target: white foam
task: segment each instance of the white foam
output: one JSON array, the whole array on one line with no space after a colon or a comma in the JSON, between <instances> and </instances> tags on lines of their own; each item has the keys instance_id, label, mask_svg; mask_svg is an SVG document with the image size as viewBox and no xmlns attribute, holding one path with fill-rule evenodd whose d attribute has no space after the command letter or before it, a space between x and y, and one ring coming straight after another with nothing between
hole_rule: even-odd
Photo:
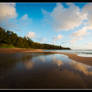
<instances>
[{"instance_id":1,"label":"white foam","mask_svg":"<svg viewBox=\"0 0 92 92\"><path fill-rule=\"evenodd\" d=\"M92 57L92 54L78 54L78 56L87 57Z\"/></svg>"}]
</instances>

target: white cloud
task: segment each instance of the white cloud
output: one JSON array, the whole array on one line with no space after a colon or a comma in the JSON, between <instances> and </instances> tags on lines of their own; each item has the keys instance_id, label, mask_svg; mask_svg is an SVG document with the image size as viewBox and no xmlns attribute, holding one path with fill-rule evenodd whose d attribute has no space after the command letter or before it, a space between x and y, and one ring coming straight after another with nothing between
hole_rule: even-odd
<instances>
[{"instance_id":1,"label":"white cloud","mask_svg":"<svg viewBox=\"0 0 92 92\"><path fill-rule=\"evenodd\" d=\"M13 3L0 3L0 21L7 19L16 18L17 16L15 5L17 4Z\"/></svg>"},{"instance_id":2,"label":"white cloud","mask_svg":"<svg viewBox=\"0 0 92 92\"><path fill-rule=\"evenodd\" d=\"M69 6L69 8L65 8L59 3L58 3L51 13L50 12L49 16L51 19L52 21L53 19L52 23L52 27L56 29L57 30L70 30L75 29L73 28L80 26L78 25L82 24L83 20L87 18L87 14L80 11L80 8L76 6L73 4L68 4Z\"/></svg>"},{"instance_id":3,"label":"white cloud","mask_svg":"<svg viewBox=\"0 0 92 92\"><path fill-rule=\"evenodd\" d=\"M87 21L89 29L92 29L92 3L89 3L83 7L83 12L87 14L87 15L88 23Z\"/></svg>"},{"instance_id":4,"label":"white cloud","mask_svg":"<svg viewBox=\"0 0 92 92\"><path fill-rule=\"evenodd\" d=\"M87 31L87 27L83 27L82 29L78 30L78 31L73 33L72 36L75 37L82 37L86 35Z\"/></svg>"},{"instance_id":5,"label":"white cloud","mask_svg":"<svg viewBox=\"0 0 92 92\"><path fill-rule=\"evenodd\" d=\"M77 41L83 39L81 38L72 38L72 40L70 40L70 44L72 44L72 45L76 43Z\"/></svg>"},{"instance_id":6,"label":"white cloud","mask_svg":"<svg viewBox=\"0 0 92 92\"><path fill-rule=\"evenodd\" d=\"M28 35L27 33L26 37L31 38L35 38L36 36L37 35L33 32L28 32Z\"/></svg>"},{"instance_id":7,"label":"white cloud","mask_svg":"<svg viewBox=\"0 0 92 92\"><path fill-rule=\"evenodd\" d=\"M18 31L23 30L21 28L22 26L26 26L26 27L30 25L32 23L32 19L30 18L28 18L30 17L26 14L19 19L17 19L18 13L17 15L16 8L16 4L14 3L0 3L0 26L8 30L13 30L14 32L14 30Z\"/></svg>"},{"instance_id":8,"label":"white cloud","mask_svg":"<svg viewBox=\"0 0 92 92\"><path fill-rule=\"evenodd\" d=\"M81 29L76 32L75 31L72 35L72 40L69 42L72 43L73 46L77 41L84 39L85 41L85 38L84 38L88 33L89 30L92 30L92 3L89 3L85 5L82 10L82 13L86 15L86 18L87 22L86 20L86 25ZM92 49L92 44L90 43L86 44L84 44L86 45L82 47L85 49Z\"/></svg>"},{"instance_id":9,"label":"white cloud","mask_svg":"<svg viewBox=\"0 0 92 92\"><path fill-rule=\"evenodd\" d=\"M73 44L75 43L79 40L80 40L84 39L82 38L89 34L88 29L89 31L89 26L85 26L75 32L71 34L72 40L69 42Z\"/></svg>"},{"instance_id":10,"label":"white cloud","mask_svg":"<svg viewBox=\"0 0 92 92\"><path fill-rule=\"evenodd\" d=\"M59 40L63 38L63 36L59 34L60 35L58 35L52 39L55 41Z\"/></svg>"},{"instance_id":11,"label":"white cloud","mask_svg":"<svg viewBox=\"0 0 92 92\"><path fill-rule=\"evenodd\" d=\"M21 20L25 20L29 19L28 15L26 14L23 16L22 16Z\"/></svg>"},{"instance_id":12,"label":"white cloud","mask_svg":"<svg viewBox=\"0 0 92 92\"><path fill-rule=\"evenodd\" d=\"M0 3L0 26L6 29L12 28L16 28L16 26L15 21L10 21L12 20L16 20L16 18L18 15L16 11L16 4L14 3Z\"/></svg>"},{"instance_id":13,"label":"white cloud","mask_svg":"<svg viewBox=\"0 0 92 92\"><path fill-rule=\"evenodd\" d=\"M84 6L84 7L80 9L79 7L72 3L66 3L68 6L68 8L64 8L64 7L61 3L57 3L56 6L52 11L53 12L48 12L44 10L43 13L46 19L45 19L48 24L51 24L52 28L56 30L57 31L63 31L70 30L75 31L71 34L71 38L72 38L70 42L70 44L71 42L73 46L77 41L81 40L85 40L84 36L85 37L89 32L87 31L92 30L92 3L89 3ZM54 40L56 40L59 38L55 37L54 36ZM78 29L76 32L75 29L78 28ZM83 28L80 28L81 27Z\"/></svg>"},{"instance_id":14,"label":"white cloud","mask_svg":"<svg viewBox=\"0 0 92 92\"><path fill-rule=\"evenodd\" d=\"M85 27L82 28L76 32L72 33L71 38L72 36L72 40L69 42L73 44L74 43L79 40L81 40L84 36L88 34L87 29L89 28L85 26Z\"/></svg>"},{"instance_id":15,"label":"white cloud","mask_svg":"<svg viewBox=\"0 0 92 92\"><path fill-rule=\"evenodd\" d=\"M19 24L23 26L27 26L31 24L32 23L32 19L30 18L29 18L28 14L26 14L22 16L18 21Z\"/></svg>"}]
</instances>

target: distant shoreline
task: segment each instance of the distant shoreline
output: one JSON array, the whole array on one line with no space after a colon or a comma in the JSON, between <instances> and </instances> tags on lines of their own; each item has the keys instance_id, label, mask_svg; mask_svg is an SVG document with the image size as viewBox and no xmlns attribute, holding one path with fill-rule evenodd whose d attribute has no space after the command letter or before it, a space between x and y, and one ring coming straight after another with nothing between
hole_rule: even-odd
<instances>
[{"instance_id":1,"label":"distant shoreline","mask_svg":"<svg viewBox=\"0 0 92 92\"><path fill-rule=\"evenodd\" d=\"M92 57L86 57L78 56L77 54L73 54L65 52L61 52L51 51L43 51L43 49L30 49L22 48L24 49L16 48L0 48L0 54L8 54L19 53L17 52L21 53L19 52L24 53L28 53L26 52L35 53L33 52L38 53L43 53L56 54L63 54L67 56L71 59L76 61L82 63L92 66Z\"/></svg>"}]
</instances>

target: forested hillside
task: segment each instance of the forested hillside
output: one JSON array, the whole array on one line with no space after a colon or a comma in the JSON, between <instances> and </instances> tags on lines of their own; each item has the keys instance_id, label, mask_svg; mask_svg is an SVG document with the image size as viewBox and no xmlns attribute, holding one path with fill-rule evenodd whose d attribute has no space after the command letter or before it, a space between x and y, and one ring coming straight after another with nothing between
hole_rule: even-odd
<instances>
[{"instance_id":1,"label":"forested hillside","mask_svg":"<svg viewBox=\"0 0 92 92\"><path fill-rule=\"evenodd\" d=\"M54 45L48 44L43 44L32 41L30 38L23 37L25 38L21 37L20 37L15 33L11 31L8 31L7 29L7 31L4 29L0 27L0 47L8 47L13 48L11 47L24 48L28 48L41 49L69 49L70 51L70 48L65 48L61 46Z\"/></svg>"}]
</instances>

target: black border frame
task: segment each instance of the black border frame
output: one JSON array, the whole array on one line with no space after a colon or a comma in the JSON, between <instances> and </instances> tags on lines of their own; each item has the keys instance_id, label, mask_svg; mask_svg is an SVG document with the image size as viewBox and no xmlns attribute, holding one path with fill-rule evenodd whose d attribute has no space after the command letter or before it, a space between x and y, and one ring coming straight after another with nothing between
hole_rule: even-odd
<instances>
[{"instance_id":1,"label":"black border frame","mask_svg":"<svg viewBox=\"0 0 92 92\"><path fill-rule=\"evenodd\" d=\"M27 2L32 3L40 3L38 2L42 3L46 3L51 2L49 3L53 3L57 2L55 3L60 2L81 2L79 3L86 2L90 2L88 3L92 2L92 0L0 0L0 3L13 3L11 2L18 3L16 2L23 3L27 3L25 2L29 3ZM92 89L0 89L1 90L92 90Z\"/></svg>"}]
</instances>

